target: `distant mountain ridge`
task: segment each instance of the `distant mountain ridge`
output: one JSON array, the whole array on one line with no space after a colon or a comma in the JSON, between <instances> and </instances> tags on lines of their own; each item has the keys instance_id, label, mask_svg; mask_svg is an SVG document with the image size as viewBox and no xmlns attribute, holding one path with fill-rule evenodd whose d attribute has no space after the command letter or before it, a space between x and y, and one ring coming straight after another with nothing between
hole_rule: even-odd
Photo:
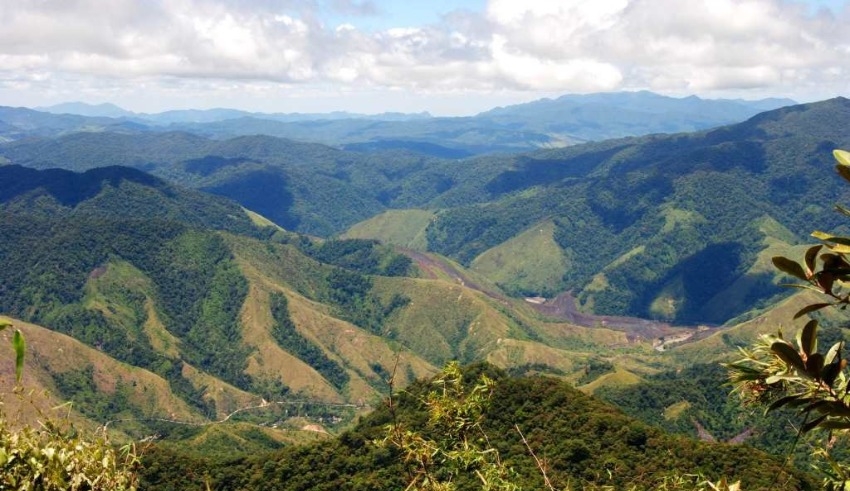
<instances>
[{"instance_id":1,"label":"distant mountain ridge","mask_svg":"<svg viewBox=\"0 0 850 491\"><path fill-rule=\"evenodd\" d=\"M336 111L324 113L266 113L224 108L168 110L156 113L140 113L127 110L111 103L91 104L80 102L68 102L49 106L32 108L35 110L55 114L68 114L84 116L134 119L160 125L167 125L173 123L206 123L250 117L277 121L290 122L319 120L362 119L388 121L402 121L432 117L428 112L413 113L388 112L372 114L355 113L344 111Z\"/></svg>"},{"instance_id":2,"label":"distant mountain ridge","mask_svg":"<svg viewBox=\"0 0 850 491\"><path fill-rule=\"evenodd\" d=\"M33 110L54 114L69 114L92 117L127 118L135 117L136 113L124 109L114 104L110 103L91 104L80 102L67 102L48 106L40 107L34 107Z\"/></svg>"},{"instance_id":3,"label":"distant mountain ridge","mask_svg":"<svg viewBox=\"0 0 850 491\"><path fill-rule=\"evenodd\" d=\"M760 112L796 104L792 99L763 99L754 101L721 99L703 99L696 96L677 98L664 96L647 91L578 95L566 95L553 99L543 99L529 103L497 108L479 114L475 117L504 123L519 124L530 130L567 134L571 137L587 140L597 140L655 133L670 133L694 131L744 120ZM639 132L635 130L639 127L644 129Z\"/></svg>"},{"instance_id":4,"label":"distant mountain ridge","mask_svg":"<svg viewBox=\"0 0 850 491\"><path fill-rule=\"evenodd\" d=\"M793 100L785 98L768 98L755 100L735 99L704 99L694 95L680 98L665 96L647 91L611 92L584 94L566 94L554 99L545 98L530 102L494 108L469 117L491 117L508 114L517 115L540 109L565 111L582 106L615 106L628 111L638 111L654 114L712 112L721 117L722 110L736 111L746 112L743 107L763 111L796 104ZM224 108L169 110L157 113L140 113L129 111L111 103L91 104L80 102L67 102L49 106L35 107L34 110L55 114L70 114L83 116L121 118L137 118L161 124L180 123L207 123L247 117L285 122L318 120L361 119L388 121L403 121L433 117L428 112L412 113L389 112L369 114L338 111L323 113L266 113Z\"/></svg>"},{"instance_id":5,"label":"distant mountain ridge","mask_svg":"<svg viewBox=\"0 0 850 491\"><path fill-rule=\"evenodd\" d=\"M176 110L153 114L133 113L110 104L66 103L39 109L67 118L54 123L53 135L75 131L102 131L112 126L138 131L187 131L219 139L259 134L333 145L366 145L372 148L404 148L434 156L457 158L472 154L527 151L539 148L561 147L581 142L655 133L673 133L698 130L741 121L762 111L794 103L786 99L766 99L755 101L666 97L648 91L572 95L498 108L468 117L433 117L427 113L402 113L362 114L339 112L318 114L249 112L236 109ZM0 137L19 139L27 132L0 131ZM88 123L67 121L68 116L96 118ZM111 122L98 119L104 117L119 119ZM5 121L0 110L0 122Z\"/></svg>"}]
</instances>

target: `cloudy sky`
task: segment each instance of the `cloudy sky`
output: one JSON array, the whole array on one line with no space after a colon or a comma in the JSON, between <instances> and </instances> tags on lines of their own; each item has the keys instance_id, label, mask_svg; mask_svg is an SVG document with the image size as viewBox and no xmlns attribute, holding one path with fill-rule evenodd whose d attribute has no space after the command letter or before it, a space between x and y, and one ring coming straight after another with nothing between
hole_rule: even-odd
<instances>
[{"instance_id":1,"label":"cloudy sky","mask_svg":"<svg viewBox=\"0 0 850 491\"><path fill-rule=\"evenodd\" d=\"M564 94L644 89L675 96L762 98L776 96L809 101L850 94L850 4L842 0L191 0L0 0L0 105L35 106L78 100L92 103L111 102L135 111L153 112L174 108L230 107L267 112L322 112L341 110L371 113L387 111L429 111L436 115L471 114L491 107Z\"/></svg>"}]
</instances>

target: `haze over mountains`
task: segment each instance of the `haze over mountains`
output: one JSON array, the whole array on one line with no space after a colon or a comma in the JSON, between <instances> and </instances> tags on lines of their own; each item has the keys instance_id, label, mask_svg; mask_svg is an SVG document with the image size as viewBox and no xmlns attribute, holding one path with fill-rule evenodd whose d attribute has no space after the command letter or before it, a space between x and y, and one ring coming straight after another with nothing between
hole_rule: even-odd
<instances>
[{"instance_id":1,"label":"haze over mountains","mask_svg":"<svg viewBox=\"0 0 850 491\"><path fill-rule=\"evenodd\" d=\"M367 143L367 149L398 148L427 149L427 153L443 157L458 158L481 153L521 151L544 147L558 147L579 142L652 133L692 131L739 121L762 111L792 104L789 99L765 99L756 101L667 97L647 92L625 92L574 96L570 95L523 104L498 108L470 117L435 118L426 113L414 114L387 113L372 115L344 113L308 114L253 113L229 109L167 111L159 114L136 114L110 104L94 105L67 103L40 109L59 117L48 124L44 115L31 114L21 109L13 116L9 107L0 119L13 125L13 129L0 132L0 137L17 139L25 135L33 120L39 120L40 133L51 127L53 136L65 131L117 130L122 131L167 131L182 130L216 138L260 134L335 145L353 145L356 149Z\"/></svg>"},{"instance_id":2,"label":"haze over mountains","mask_svg":"<svg viewBox=\"0 0 850 491\"><path fill-rule=\"evenodd\" d=\"M694 422L725 439L741 433L758 421L676 379L681 371L711 387L722 382L712 366L764 332L772 332L810 297L788 296L768 259L777 254L794 255L804 247L813 224L830 231L844 225L831 204L850 201L850 194L832 172L831 149L850 146L850 101L843 98L778 108L791 101L708 101L634 93L559 98L489 111L470 118L329 119L282 122L234 113L172 113L157 123L112 107L62 106L88 115L55 114L18 108L0 108L0 258L0 313L23 326L30 344L28 383L77 402L74 417L92 424L115 420L114 427L130 438L164 431L185 436L200 453L234 447L253 453L299 440L307 422L331 429L379 402L391 376L397 387L431 374L449 360L486 361L516 374L545 373L615 400L625 411L672 430L696 435ZM603 418L595 428L627 453L694 447L666 439L610 410L581 405L575 410ZM577 439L568 448L546 439L547 449L571 457L559 464L560 479L605 472L581 452L597 447ZM379 428L368 421L351 437L305 452L338 452L334 465L372 453L362 445ZM568 388L529 381L527 398L579 400ZM238 423L177 430L173 422L203 424L226 419L252 407ZM245 460L233 482L248 483L264 464ZM766 465L743 473L754 482L777 473ZM764 436L755 441L762 448L776 448L776 438ZM666 394L638 402L645 387ZM717 453L744 463L747 451ZM0 350L0 371L9 368L9 353ZM843 314L825 314L824 320L839 325ZM383 471L364 466L364 481ZM627 477L630 463L611 458ZM789 474L790 488L808 478ZM314 135L305 142L278 135Z\"/></svg>"}]
</instances>

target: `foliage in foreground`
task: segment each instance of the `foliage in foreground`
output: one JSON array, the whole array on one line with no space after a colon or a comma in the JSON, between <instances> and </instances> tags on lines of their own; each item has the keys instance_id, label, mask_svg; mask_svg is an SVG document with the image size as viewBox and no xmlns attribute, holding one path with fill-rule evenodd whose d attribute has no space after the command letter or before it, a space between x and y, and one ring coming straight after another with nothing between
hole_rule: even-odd
<instances>
[{"instance_id":1,"label":"foliage in foreground","mask_svg":"<svg viewBox=\"0 0 850 491\"><path fill-rule=\"evenodd\" d=\"M128 445L117 451L110 443L105 432L90 439L76 431L73 427L65 428L49 419L38 428L25 425L14 428L0 406L0 489L51 491L69 490L104 491L110 490L121 491L135 490L137 480L135 469L138 460L133 445ZM15 330L12 343L15 353L16 383L20 383L23 366L25 343L20 330ZM12 326L9 322L0 320L0 331ZM22 397L22 390L19 385L15 390L15 396Z\"/></svg>"},{"instance_id":2,"label":"foliage in foreground","mask_svg":"<svg viewBox=\"0 0 850 491\"><path fill-rule=\"evenodd\" d=\"M455 479L463 475L474 476L482 491L520 491L519 475L501 459L498 449L493 447L482 425L496 382L483 373L474 384L464 384L463 373L458 362L451 362L432 382L434 388L423 399L428 415L425 432L414 430L402 423L394 422L386 427L386 437L376 443L380 446L399 450L408 478L406 489L421 491L451 491L457 489ZM740 482L729 484L725 478L715 483L706 480L700 475L670 475L661 477L651 487L657 491L736 491L740 489ZM536 455L519 426L515 425L516 432L536 464L546 489L555 491L555 486L547 473L547 463ZM613 486L586 483L582 488L586 491L613 490ZM641 484L631 484L626 487L631 491L642 489ZM394 415L393 401L390 397L389 408ZM572 489L568 482L566 489Z\"/></svg>"},{"instance_id":3,"label":"foliage in foreground","mask_svg":"<svg viewBox=\"0 0 850 491\"><path fill-rule=\"evenodd\" d=\"M850 375L843 341L839 341L823 352L818 348L818 320L812 319L798 332L794 343L786 340L781 332L776 335L765 335L754 347L743 351L743 359L728 365L731 380L737 392L748 402L765 406L768 413L781 408L795 409L803 420L798 431L798 436L815 430L828 433L828 442L815 450L815 455L821 459L821 469L824 474L824 488L830 490L850 490L850 465L835 458L832 453L838 440L847 440L850 431ZM826 300L806 306L794 315L795 319L830 306L845 309L850 303L850 237L837 236L816 231L812 234L823 243L809 248L800 263L785 257L776 257L772 260L777 268L802 282L793 286L818 292ZM837 172L850 183L850 153L837 149L834 154L838 161ZM850 210L838 205L838 211L850 217Z\"/></svg>"},{"instance_id":4,"label":"foliage in foreground","mask_svg":"<svg viewBox=\"0 0 850 491\"><path fill-rule=\"evenodd\" d=\"M128 445L116 451L104 435L90 438L71 430L63 430L49 422L38 428L27 426L14 431L4 415L0 413L0 489L59 491L64 490L106 490L128 491L137 489L134 468L137 461L134 448Z\"/></svg>"},{"instance_id":5,"label":"foliage in foreground","mask_svg":"<svg viewBox=\"0 0 850 491\"><path fill-rule=\"evenodd\" d=\"M571 387L568 383L549 377L510 377L488 364L462 368L462 391L458 401L443 401L444 395L453 398L459 388L444 375L433 381L418 381L393 398L394 410L383 406L361 420L356 427L336 438L307 446L293 446L265 454L212 457L194 455L180 449L154 445L144 454L139 487L152 491L179 489L203 489L207 482L212 490L224 490L399 491L414 483L426 482L415 459L405 463L406 451L395 444L375 445L388 437L388 427L398 425L418 442L411 448L421 450L434 442L443 448L429 460L427 469L436 484L450 483L458 491L481 490L484 485L476 470L495 488L497 482L486 475L500 475L521 490L547 489L540 465L555 490L601 490L712 489L706 478L715 481L726 475L730 481L741 481L741 489L815 489L815 483L804 473L783 467L780 461L764 453L742 445L710 444L672 435L623 415L620 411ZM445 437L445 424L459 417L464 420L463 427L447 430L465 436L467 441ZM428 400L434 409L448 402L448 406L433 423ZM486 402L480 410L465 407L482 397ZM486 390L474 388L483 384L482 374L493 382Z\"/></svg>"},{"instance_id":6,"label":"foliage in foreground","mask_svg":"<svg viewBox=\"0 0 850 491\"><path fill-rule=\"evenodd\" d=\"M378 444L399 450L409 478L408 489L427 491L447 491L455 489L453 481L461 473L475 474L483 490L516 491L520 489L514 482L515 472L501 461L498 450L492 447L482 425L485 410L491 397L495 382L483 373L477 383L468 388L463 385L463 374L458 362L451 362L431 383L436 387L423 399L428 415L427 427L432 436L428 437L404 424L396 422L387 426L387 436ZM394 413L393 401L391 397L389 410Z\"/></svg>"}]
</instances>

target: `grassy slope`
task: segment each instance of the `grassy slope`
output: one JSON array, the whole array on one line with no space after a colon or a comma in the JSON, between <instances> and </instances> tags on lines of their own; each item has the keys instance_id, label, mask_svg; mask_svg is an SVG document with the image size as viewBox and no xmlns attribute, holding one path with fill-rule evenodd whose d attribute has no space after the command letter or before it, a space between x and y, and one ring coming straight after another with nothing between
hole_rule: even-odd
<instances>
[{"instance_id":1,"label":"grassy slope","mask_svg":"<svg viewBox=\"0 0 850 491\"><path fill-rule=\"evenodd\" d=\"M583 370L583 363L597 352L613 346L643 354L650 348L642 345L630 346L623 333L600 328L589 329L543 319L524 303L500 295L496 287L485 284L492 297L467 285L480 279L477 274L449 261L438 267L443 258L433 257L427 278L375 277L374 291L385 306L392 296L399 294L411 300L389 316L381 336L374 335L348 322L335 318L332 309L311 299L320 288L316 282L327 267L308 258L289 245L265 244L255 240L228 236L228 241L250 286L241 319L245 341L252 349L249 371L254 376L279 377L293 392L328 401L370 401L383 393L383 378L395 369L397 386L403 386L414 378L434 373L435 368L452 359L467 361L487 359L503 367L542 364L570 376ZM320 374L297 358L282 351L270 335L271 319L268 296L272 292L283 293L287 298L292 319L301 335L322 349L326 356L344 367L350 378L349 385L337 392ZM632 363L645 371L645 362Z\"/></svg>"},{"instance_id":2,"label":"grassy slope","mask_svg":"<svg viewBox=\"0 0 850 491\"><path fill-rule=\"evenodd\" d=\"M170 359L176 359L179 355L181 340L168 331L162 323L156 308L151 281L140 271L125 261L112 260L95 274L91 275L85 286L84 306L89 309L99 310L112 322L122 326L138 337L146 336L152 347ZM184 362L181 375L188 379L195 389L203 391L204 400L213 400L216 405L216 417L223 418L232 411L256 401L258 397L246 392ZM128 292L139 292L144 295L144 312L136 312L128 303L126 297ZM140 331L135 326L142 326ZM140 315L145 318L136 318Z\"/></svg>"},{"instance_id":3,"label":"grassy slope","mask_svg":"<svg viewBox=\"0 0 850 491\"><path fill-rule=\"evenodd\" d=\"M330 268L305 256L292 246L223 234L248 284L248 293L238 318L243 340L250 352L247 373L259 379L277 379L289 388L293 397L333 403L371 403L387 392L386 379L394 371L397 388L418 377L427 376L448 360L472 361L485 359L501 367L528 367L534 371L557 373L567 380L577 381L592 360L601 358L613 364L614 369L583 386L589 393L604 385L634 383L649 373L698 361L715 361L734 353L734 345L754 340L757 332L773 331L807 300L798 296L743 324L717 332L703 340L676 347L663 354L655 352L647 342L629 340L624 333L602 328L585 328L541 318L527 303L500 295L498 288L481 281L482 291L472 288L481 276L450 261L431 255L431 278L375 277L373 290L385 306L392 295L401 294L411 301L391 314L380 337L334 316L333 308L313 300L321 288L319 280ZM170 391L167 382L152 373L113 361L103 354L50 331L39 329L30 342L39 365L27 368L39 388L53 389L50 375L92 364L98 389L108 394L120 380L142 387L142 396L134 395L129 403L139 412L148 415L172 415L177 419L198 421L204 419ZM155 350L172 359L181 347L181 340L165 329L159 317L150 279L127 262L113 261L88 279L83 305L104 313L111 321L148 340ZM339 390L308 364L280 348L271 334L272 320L268 296L276 291L288 299L290 315L299 333L346 371L350 381ZM182 374L215 405L218 420L238 409L259 403L259 396L236 388L186 363ZM759 267L768 268L769 255L797 253L781 240L782 231L775 226L763 257L756 262ZM143 310L133 309L123 300L128 291L143 295ZM55 350L64 343L76 344L71 357ZM40 336L52 336L63 341L40 341Z\"/></svg>"},{"instance_id":4,"label":"grassy slope","mask_svg":"<svg viewBox=\"0 0 850 491\"><path fill-rule=\"evenodd\" d=\"M761 276L768 276L772 278L773 283L778 283L781 276L773 265L771 259L775 256L784 256L796 258L802 258L809 245L793 245L798 242L791 232L771 217L766 217L761 220L758 229L763 235L763 248L759 253L745 276L739 278L707 303L704 310L712 312L720 312L731 309L735 311L746 311L748 307L752 309L752 304L748 302L754 287L750 278Z\"/></svg>"},{"instance_id":5,"label":"grassy slope","mask_svg":"<svg viewBox=\"0 0 850 491\"><path fill-rule=\"evenodd\" d=\"M371 401L381 394L376 390L384 384L383 376L375 371L373 365L380 365L382 371L389 374L394 368L397 348L384 340L348 322L333 317L327 306L309 299L305 295L316 291L315 279L325 267L302 255L289 246L277 245L263 246L258 241L235 238L231 240L243 273L250 283L249 294L242 312L242 325L246 342L255 350L248 365L252 375L280 378L294 393L331 402L354 401ZM343 366L350 376L350 381L343 393L339 393L312 368L297 358L283 351L271 336L272 319L269 304L269 293L277 291L284 294L289 302L292 319L301 335L322 349L326 356ZM432 373L436 369L415 354L405 353L399 357L399 372L419 377ZM406 374L399 381L408 379Z\"/></svg>"},{"instance_id":6,"label":"grassy slope","mask_svg":"<svg viewBox=\"0 0 850 491\"><path fill-rule=\"evenodd\" d=\"M676 347L668 351L664 357L669 359L668 363L672 366L683 366L683 364L710 363L729 361L737 357L736 346L744 346L751 345L762 334L775 334L779 329L791 336L809 320L805 318L793 320L793 315L800 309L806 305L820 301L817 295L812 292L801 292L780 302L780 303L751 319L730 327L719 330L704 339Z\"/></svg>"},{"instance_id":7,"label":"grassy slope","mask_svg":"<svg viewBox=\"0 0 850 491\"><path fill-rule=\"evenodd\" d=\"M474 259L470 266L472 270L485 276L509 291L520 292L531 292L545 295L560 291L562 279L569 267L569 261L562 250L553 239L554 224L547 220L506 241L501 244L486 251Z\"/></svg>"},{"instance_id":8,"label":"grassy slope","mask_svg":"<svg viewBox=\"0 0 850 491\"><path fill-rule=\"evenodd\" d=\"M25 388L35 394L36 406L43 410L56 405L61 401L51 394L42 398L42 393L56 393L51 377L88 366L93 366L94 381L99 391L109 394L114 392L118 383L129 384L134 387L129 400L131 406L152 418L179 419L185 421L203 421L201 417L183 401L172 394L166 381L149 371L119 362L106 355L67 336L36 325L9 319L24 334L27 344L23 384ZM4 403L4 410L12 415L21 409L28 418L38 416L27 409L27 402L10 395L14 370L13 352L3 348L0 352L0 380L3 392L0 396ZM4 347L8 346L8 338L11 334L5 331L0 336L0 342ZM76 412L72 411L72 419L82 419Z\"/></svg>"},{"instance_id":9,"label":"grassy slope","mask_svg":"<svg viewBox=\"0 0 850 491\"><path fill-rule=\"evenodd\" d=\"M432 211L413 209L406 210L389 210L352 226L341 237L346 238L377 239L384 243L419 250L427 250L427 240L425 231L435 215Z\"/></svg>"}]
</instances>

